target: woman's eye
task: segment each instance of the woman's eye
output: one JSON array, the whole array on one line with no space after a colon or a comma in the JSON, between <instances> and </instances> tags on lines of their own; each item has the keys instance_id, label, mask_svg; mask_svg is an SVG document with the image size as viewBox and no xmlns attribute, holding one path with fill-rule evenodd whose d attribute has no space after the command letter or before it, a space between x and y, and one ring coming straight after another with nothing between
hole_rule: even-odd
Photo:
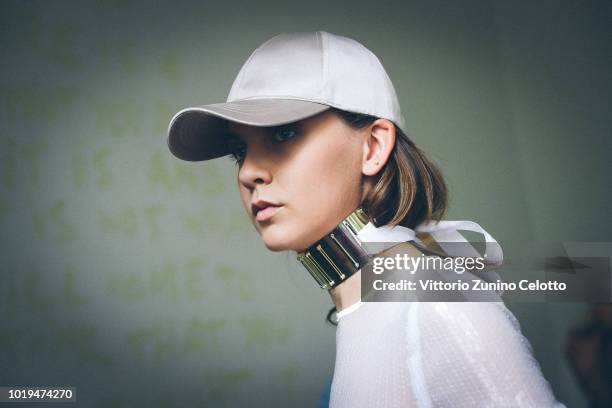
<instances>
[{"instance_id":1,"label":"woman's eye","mask_svg":"<svg viewBox=\"0 0 612 408\"><path fill-rule=\"evenodd\" d=\"M283 142L293 137L297 134L297 130L289 128L285 128L283 129L279 129L274 132L272 136L274 141L279 142Z\"/></svg>"}]
</instances>

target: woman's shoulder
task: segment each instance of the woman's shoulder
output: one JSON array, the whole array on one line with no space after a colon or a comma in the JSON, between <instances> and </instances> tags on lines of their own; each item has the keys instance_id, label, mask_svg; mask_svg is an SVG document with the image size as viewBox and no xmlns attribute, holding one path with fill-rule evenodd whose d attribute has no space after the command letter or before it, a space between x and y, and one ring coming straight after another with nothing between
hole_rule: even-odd
<instances>
[{"instance_id":1,"label":"woman's shoulder","mask_svg":"<svg viewBox=\"0 0 612 408\"><path fill-rule=\"evenodd\" d=\"M529 347L528 343L522 334L519 321L501 300L500 302L415 302L411 305L408 315L408 321L413 320L420 326L420 334L434 334L444 332L446 337L449 341L455 337L463 339L469 334L472 342L479 342L490 345L494 344L501 345L508 342L510 338L514 338Z\"/></svg>"},{"instance_id":2,"label":"woman's shoulder","mask_svg":"<svg viewBox=\"0 0 612 408\"><path fill-rule=\"evenodd\" d=\"M549 384L543 375L528 340L521 332L519 322L503 302L416 302L408 310L406 330L408 351L411 359L422 362L415 371L425 381L429 395L439 405L446 406L461 396L487 402L486 406L514 406L563 407L555 399Z\"/></svg>"}]
</instances>

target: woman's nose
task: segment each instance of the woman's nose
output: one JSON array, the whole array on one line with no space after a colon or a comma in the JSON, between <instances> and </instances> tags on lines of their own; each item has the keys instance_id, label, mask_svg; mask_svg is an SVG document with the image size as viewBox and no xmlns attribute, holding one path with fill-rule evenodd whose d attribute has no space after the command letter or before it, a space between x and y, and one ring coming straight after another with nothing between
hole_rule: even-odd
<instances>
[{"instance_id":1,"label":"woman's nose","mask_svg":"<svg viewBox=\"0 0 612 408\"><path fill-rule=\"evenodd\" d=\"M254 189L257 184L268 184L272 181L271 168L271 161L269 155L266 151L255 148L249 150L240 168L238 176L239 181L245 186L250 189Z\"/></svg>"}]
</instances>

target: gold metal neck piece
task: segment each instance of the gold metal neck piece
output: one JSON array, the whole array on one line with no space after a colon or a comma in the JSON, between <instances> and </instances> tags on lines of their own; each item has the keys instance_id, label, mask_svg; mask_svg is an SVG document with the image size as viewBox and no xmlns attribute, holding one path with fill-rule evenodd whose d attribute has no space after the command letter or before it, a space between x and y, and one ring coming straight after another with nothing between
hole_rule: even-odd
<instances>
[{"instance_id":1,"label":"gold metal neck piece","mask_svg":"<svg viewBox=\"0 0 612 408\"><path fill-rule=\"evenodd\" d=\"M358 234L370 220L362 209L358 208L350 214L328 234L304 251L297 254L297 258L314 278L322 289L330 289L340 284L362 268L369 261L369 255L362 247Z\"/></svg>"}]
</instances>

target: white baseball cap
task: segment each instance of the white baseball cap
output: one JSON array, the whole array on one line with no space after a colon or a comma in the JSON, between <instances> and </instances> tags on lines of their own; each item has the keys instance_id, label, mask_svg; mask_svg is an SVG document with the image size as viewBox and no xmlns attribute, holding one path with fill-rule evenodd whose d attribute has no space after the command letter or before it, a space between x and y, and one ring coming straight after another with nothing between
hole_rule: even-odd
<instances>
[{"instance_id":1,"label":"white baseball cap","mask_svg":"<svg viewBox=\"0 0 612 408\"><path fill-rule=\"evenodd\" d=\"M175 114L169 124L167 141L170 151L178 158L190 161L208 160L229 154L224 135L228 123L232 122L261 127L277 126L305 119L333 107L343 110L389 119L400 128L404 129L404 122L395 90L383 66L374 54L355 40L323 31L280 34L270 39L257 48L243 65L232 86L226 102L186 108Z\"/></svg>"}]
</instances>

